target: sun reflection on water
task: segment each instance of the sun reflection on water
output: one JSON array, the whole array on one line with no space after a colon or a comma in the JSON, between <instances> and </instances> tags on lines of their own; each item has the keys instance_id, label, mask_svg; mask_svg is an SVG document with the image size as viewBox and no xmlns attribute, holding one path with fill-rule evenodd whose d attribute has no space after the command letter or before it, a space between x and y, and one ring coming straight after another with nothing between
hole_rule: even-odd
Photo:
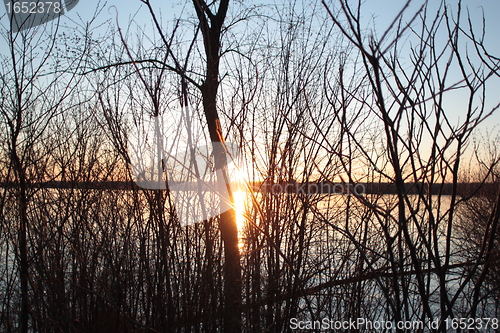
<instances>
[{"instance_id":1,"label":"sun reflection on water","mask_svg":"<svg viewBox=\"0 0 500 333\"><path fill-rule=\"evenodd\" d=\"M247 179L246 173L242 169L236 168L232 170L233 181L232 186L233 191L232 193L234 202L234 206L236 218L236 222L238 231L238 244L241 251L244 246L244 229L246 221L246 207L248 196L246 181Z\"/></svg>"},{"instance_id":2,"label":"sun reflection on water","mask_svg":"<svg viewBox=\"0 0 500 333\"><path fill-rule=\"evenodd\" d=\"M236 217L236 221L237 225L239 238L243 237L242 236L243 229L245 222L245 206L246 192L242 190L237 190L233 192L234 205Z\"/></svg>"}]
</instances>

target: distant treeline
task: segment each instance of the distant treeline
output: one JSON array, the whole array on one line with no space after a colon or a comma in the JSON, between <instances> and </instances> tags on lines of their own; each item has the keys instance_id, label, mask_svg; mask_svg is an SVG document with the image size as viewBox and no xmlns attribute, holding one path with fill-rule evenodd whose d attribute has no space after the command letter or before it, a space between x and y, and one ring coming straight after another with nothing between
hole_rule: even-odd
<instances>
[{"instance_id":1,"label":"distant treeline","mask_svg":"<svg viewBox=\"0 0 500 333\"><path fill-rule=\"evenodd\" d=\"M399 193L395 183L342 183L320 182L301 183L293 182L286 183L252 182L248 185L256 192L268 193L327 194L354 194L358 195L369 194L377 194L381 195L386 194L393 195ZM405 183L404 194L417 194L419 193L437 195L452 195L456 187L456 193L461 196L484 195L497 194L500 190L500 183L481 183L477 182L467 183L445 183L432 185L412 182L414 183ZM48 182L27 183L28 188L61 188L84 189L109 190L137 190L141 188L132 181L113 181L91 182L52 181ZM20 183L10 182L2 182L0 186L6 188L18 187ZM192 190L196 190L196 184L193 182ZM189 186L184 188L189 190Z\"/></svg>"}]
</instances>

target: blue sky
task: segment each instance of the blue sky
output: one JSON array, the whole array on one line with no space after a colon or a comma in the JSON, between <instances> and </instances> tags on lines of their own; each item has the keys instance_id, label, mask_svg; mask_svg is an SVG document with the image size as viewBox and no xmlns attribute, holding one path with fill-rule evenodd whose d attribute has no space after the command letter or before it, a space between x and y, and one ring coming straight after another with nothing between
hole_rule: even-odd
<instances>
[{"instance_id":1,"label":"blue sky","mask_svg":"<svg viewBox=\"0 0 500 333\"><path fill-rule=\"evenodd\" d=\"M484 13L486 25L486 45L492 54L500 55L500 44L498 40L498 33L500 29L500 21L497 17L500 13L500 0L463 0L463 9L469 11L473 23L480 32L482 21L482 17ZM150 15L146 7L138 0L111 0L99 4L105 7L96 22L103 22L107 20L118 21L121 28L125 29L129 26L129 22L133 18L135 23L147 31L153 32ZM363 26L367 28L373 28L380 36L403 6L406 1L398 0L365 0L362 9ZM194 17L194 10L190 1L169 1L151 0L156 12L165 26L171 25L173 20L180 17ZM63 18L63 24L72 25L71 20L81 20L86 21L90 19L98 5L98 1L81 0L78 5ZM500 122L500 111L480 127L495 133L495 128ZM500 86L500 80L496 80L497 84L491 85L488 91L488 97L494 100L489 106L497 102L497 91ZM242 5L273 5L278 7L284 4L279 1L266 2L258 0L254 1L245 1ZM405 17L408 21L412 15L421 5L423 1L417 0L412 2ZM456 105L457 109L463 109L464 100L461 100L460 95L449 101L450 105ZM440 1L429 1L431 8L437 8ZM7 26L7 18L4 14L0 19L2 25ZM0 43L1 53L6 54L7 49L1 45L5 43L2 39ZM337 2L333 0L327 0L333 8ZM454 9L456 8L455 1L449 1ZM304 1L303 4L310 6L312 2ZM299 0L297 4L298 9L302 6ZM457 119L462 115L457 114ZM0 13L4 12L4 8Z\"/></svg>"},{"instance_id":2,"label":"blue sky","mask_svg":"<svg viewBox=\"0 0 500 333\"><path fill-rule=\"evenodd\" d=\"M150 15L146 7L138 0L109 0L105 2L81 0L78 5L63 18L63 23L71 25L70 20L89 20L98 6L105 6L96 22L103 22L107 20L118 21L121 28L126 30L132 17L139 26L153 32ZM493 54L500 54L500 45L497 34L500 29L500 21L497 17L500 13L500 1L494 0L463 0L463 7L469 10L473 22L477 28L481 27L481 19L484 12L486 23L486 42ZM400 0L366 0L363 2L362 13L363 25L367 28L373 28L380 34L387 28L394 17L401 9L406 1ZM194 16L194 10L191 1L169 1L151 0L152 4L163 24L168 27L174 19L181 17L185 18ZM284 2L276 1L255 1L243 1L244 6L258 5L281 6ZM405 17L409 20L412 15L422 4L423 0L412 1ZM0 9L0 23L4 26L8 26L8 18L4 15L5 9ZM438 8L440 1L429 0L430 7ZM336 0L326 0L332 8L336 6ZM302 0L298 0L296 6L300 9ZM302 1L309 6L314 2ZM321 5L317 8L323 9ZM456 2L452 0L450 4ZM452 4L452 8L457 7Z\"/></svg>"}]
</instances>

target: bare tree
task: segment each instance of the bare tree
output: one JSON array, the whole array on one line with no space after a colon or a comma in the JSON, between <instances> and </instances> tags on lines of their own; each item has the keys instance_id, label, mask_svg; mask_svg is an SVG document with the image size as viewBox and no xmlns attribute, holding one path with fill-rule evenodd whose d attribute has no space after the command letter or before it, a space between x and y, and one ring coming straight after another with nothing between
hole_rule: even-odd
<instances>
[{"instance_id":1,"label":"bare tree","mask_svg":"<svg viewBox=\"0 0 500 333\"><path fill-rule=\"evenodd\" d=\"M229 5L229 0L224 0L210 4L200 0L194 0L193 4L198 21L198 28L201 32L203 45L205 53L205 68L202 74L202 83L197 83L192 79L188 79L186 71L189 59L189 55L184 64L177 60L171 48L171 43L164 34L149 0L141 1L149 8L158 32L161 36L169 57L174 63L168 67L181 76L183 85L190 83L195 85L201 92L202 104L210 139L213 145L213 155L221 199L221 212L219 220L219 226L222 240L224 244L224 327L226 332L236 332L241 331L241 271L237 229L234 209L232 205L233 201L227 169L227 162L228 154L218 112L217 101L220 79L220 59L222 54L221 41L223 29Z\"/></svg>"},{"instance_id":2,"label":"bare tree","mask_svg":"<svg viewBox=\"0 0 500 333\"><path fill-rule=\"evenodd\" d=\"M385 238L386 253L382 256L389 266L388 271L392 280L388 286L380 273L374 274L386 299L389 319L397 322L417 318L422 322L439 320L439 331L446 331L447 318L475 316L475 303L469 308L456 308L457 299L463 299L473 273L478 269L488 271L480 255L470 262L459 262L452 244L456 228L456 206L470 198L460 193L459 169L467 153L467 147L472 132L499 107L496 103L488 108L486 100L486 85L492 78L498 76L498 61L484 50L483 39L477 38L469 17L465 18L460 0L453 7L443 2L434 14L425 1L415 13L408 14L408 1L390 24L388 29L379 36L362 28L362 5L339 1L341 16L330 11L331 6L323 2L335 25L355 50L351 57L359 61L355 79L349 79L348 62L341 62L334 83L326 87L332 92L330 101L348 143L342 151L349 150L345 158L341 157L347 179L351 182L359 181L352 168L353 151L359 151L366 168L373 170L378 178L395 185L394 203L381 203L378 198L358 197L359 201L372 211ZM351 110L367 110L380 123L381 142L384 150L373 155L356 129ZM456 110L455 106L449 107L445 101L449 95L467 94L467 100L463 110L463 120L457 123L448 109ZM369 259L366 247L356 245L368 269L375 273L381 258ZM484 244L491 244L496 232L497 216L493 211L490 216L491 230ZM450 286L460 266L466 271L454 289ZM478 52L473 56L465 51L466 42ZM402 62L401 55L408 50L410 55L409 62ZM406 35L415 36L408 47L403 41ZM438 35L442 33L447 34L441 44ZM417 303L422 311L414 311ZM473 289L480 290L480 282ZM373 146L375 152L380 148Z\"/></svg>"},{"instance_id":3,"label":"bare tree","mask_svg":"<svg viewBox=\"0 0 500 333\"><path fill-rule=\"evenodd\" d=\"M4 199L8 191L13 190L16 198L16 209L17 240L14 244L16 258L18 265L21 302L19 308L19 326L21 332L27 332L30 328L31 299L33 282L31 271L32 260L29 255L31 246L29 240L31 226L29 217L32 206L32 199L36 191L31 184L36 181L47 180L58 175L43 173L48 171L37 169L43 166L44 158L41 148L40 139L44 137L52 122L67 110L64 101L76 102L71 96L74 94L82 77L75 74L67 76L67 69L75 70L84 64L85 58L70 58L66 61L53 59L58 46L57 41L61 34L58 22L38 28L34 28L15 32L11 29L2 33L9 48L9 56L2 58L2 109L2 120L7 130L6 136L7 142L4 148L4 156L7 160L6 167L5 183L13 185L13 189L5 188ZM92 42L86 30L82 39L83 55L87 55ZM7 207L3 206L4 214Z\"/></svg>"}]
</instances>

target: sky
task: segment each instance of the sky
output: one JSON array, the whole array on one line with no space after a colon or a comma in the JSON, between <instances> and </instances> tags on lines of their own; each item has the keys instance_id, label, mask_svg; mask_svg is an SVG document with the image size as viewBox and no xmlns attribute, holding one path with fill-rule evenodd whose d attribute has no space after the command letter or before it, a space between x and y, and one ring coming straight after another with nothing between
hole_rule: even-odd
<instances>
[{"instance_id":1,"label":"sky","mask_svg":"<svg viewBox=\"0 0 500 333\"><path fill-rule=\"evenodd\" d=\"M154 33L150 14L147 8L138 0L111 0L104 2L81 0L72 11L68 12L62 19L63 24L72 25L71 21L86 21L91 19L97 7L101 6L103 9L94 25L110 20L114 23L118 22L121 29L127 29L131 20L147 32ZM487 47L492 54L500 55L500 43L498 39L498 31L500 31L500 21L497 17L500 13L500 1L494 0L463 0L463 9L469 11L473 25L480 31L484 14L486 25L486 33L485 38ZM388 28L393 19L402 8L406 1L398 0L364 0L362 7L362 26L368 29L372 29L380 35ZM191 17L195 14L191 1L169 1L151 0L152 6L163 24L167 27L176 19L180 17ZM488 121L481 125L481 129L493 135L499 130L500 118L500 112L496 112ZM491 101L487 101L488 106L492 107L497 103L498 89L500 85L500 80L496 80L497 84L490 85L487 96ZM452 107L463 111L466 100L458 94L446 102ZM279 1L255 1L243 1L244 6L259 5L281 7L284 3ZM409 20L422 4L421 0L411 1L405 16L405 20ZM0 22L4 27L8 25L8 19L4 9L0 9ZM297 8L311 5L311 1L297 1ZM5 55L8 50L5 46L5 41L1 40L0 45L1 52ZM336 0L326 0L331 9L338 5ZM440 1L429 1L430 8L438 8ZM456 116L457 120L463 120L463 115L457 112ZM452 9L456 8L453 1L448 1L453 4ZM317 7L322 9L322 5Z\"/></svg>"},{"instance_id":2,"label":"sky","mask_svg":"<svg viewBox=\"0 0 500 333\"><path fill-rule=\"evenodd\" d=\"M144 22L144 24L150 24L150 16L148 11L142 3L138 0L107 0L109 1L99 3L109 10L104 10L101 15L101 19L116 19L116 12L121 26L127 26L130 17L135 17L135 22ZM374 23L379 31L384 31L388 26L392 19L403 7L405 1L401 0L364 0L363 5L362 16L367 24ZM480 24L481 17L484 12L487 28L490 33L490 37L496 39L496 33L500 28L500 21L497 16L500 14L500 1L492 0L463 0L463 7L467 7L475 24ZM177 18L183 13L193 15L194 11L190 1L167 1L151 0L153 6L162 16L166 20L171 20ZM85 20L91 18L94 11L97 6L98 2L94 1L94 6L83 0L71 12L66 15L71 18L76 18L78 14ZM245 4L261 5L275 5L280 6L282 2L276 1L245 1ZM422 4L422 0L417 0L410 3L408 10L408 14L414 13ZM437 8L440 1L430 0L429 3L431 8ZM331 0L326 2L335 6L336 1ZM456 1L448 1L453 4Z\"/></svg>"},{"instance_id":3,"label":"sky","mask_svg":"<svg viewBox=\"0 0 500 333\"><path fill-rule=\"evenodd\" d=\"M73 10L66 14L67 18L76 19L80 17L85 21L91 18L97 6L102 6L105 8L100 16L100 20L104 21L108 19L116 20L117 16L121 26L126 27L131 17L134 17L136 22L143 22L150 25L151 21L148 10L140 0L109 0L105 2L90 0L81 0ZM367 24L375 24L378 30L383 31L388 26L392 19L403 7L405 1L401 0L365 0L363 3L362 17ZM490 33L492 39L496 37L494 33L500 29L500 21L497 17L500 12L500 1L492 0L463 0L463 7L467 7L475 23L480 24L481 15L484 13L486 19L487 29ZM194 10L190 1L169 1L151 0L152 5L162 17L165 21L172 20L184 14L194 15ZM283 4L279 1L244 1L244 5L257 5L280 6ZM408 14L414 13L422 4L423 0L415 0L410 3L408 10ZM429 3L431 8L435 8L439 5L440 1L430 0ZM335 7L337 2L333 0L326 0L329 6ZM0 20L4 25L7 19L4 15ZM0 15L5 13L5 7L0 11ZM456 1L448 1L453 4Z\"/></svg>"},{"instance_id":4,"label":"sky","mask_svg":"<svg viewBox=\"0 0 500 333\"><path fill-rule=\"evenodd\" d=\"M463 10L469 11L473 23L479 31L482 24L482 18L484 14L486 25L486 44L492 54L500 54L500 42L497 37L500 30L500 21L497 17L500 13L500 1L494 0L463 0ZM127 28L132 17L137 24L149 31L153 32L150 15L147 9L139 0L110 0L99 4L105 7L99 17L98 22L109 20L118 21L122 29ZM362 18L364 25L368 28L373 28L380 34L385 31L393 19L402 8L406 1L398 0L364 0L362 7ZM162 21L169 25L175 19L181 17L194 16L194 10L190 1L169 1L151 0L152 4ZM82 0L71 12L67 13L68 18L75 20L81 19L85 21L91 18L99 2L94 1L94 5L90 5L88 0ZM410 20L412 15L423 4L421 0L411 1L405 19ZM281 1L245 1L244 5L257 5L282 6ZM500 124L500 112L494 118L490 124ZM440 2L431 0L429 3L431 8L437 8ZM333 7L338 6L334 0L329 0L329 5ZM491 94L496 95L496 87L491 87ZM5 21L5 15L0 21ZM305 4L311 3L304 0ZM298 7L302 6L298 1ZM452 9L457 7L453 4ZM448 2L455 3L455 1Z\"/></svg>"}]
</instances>

